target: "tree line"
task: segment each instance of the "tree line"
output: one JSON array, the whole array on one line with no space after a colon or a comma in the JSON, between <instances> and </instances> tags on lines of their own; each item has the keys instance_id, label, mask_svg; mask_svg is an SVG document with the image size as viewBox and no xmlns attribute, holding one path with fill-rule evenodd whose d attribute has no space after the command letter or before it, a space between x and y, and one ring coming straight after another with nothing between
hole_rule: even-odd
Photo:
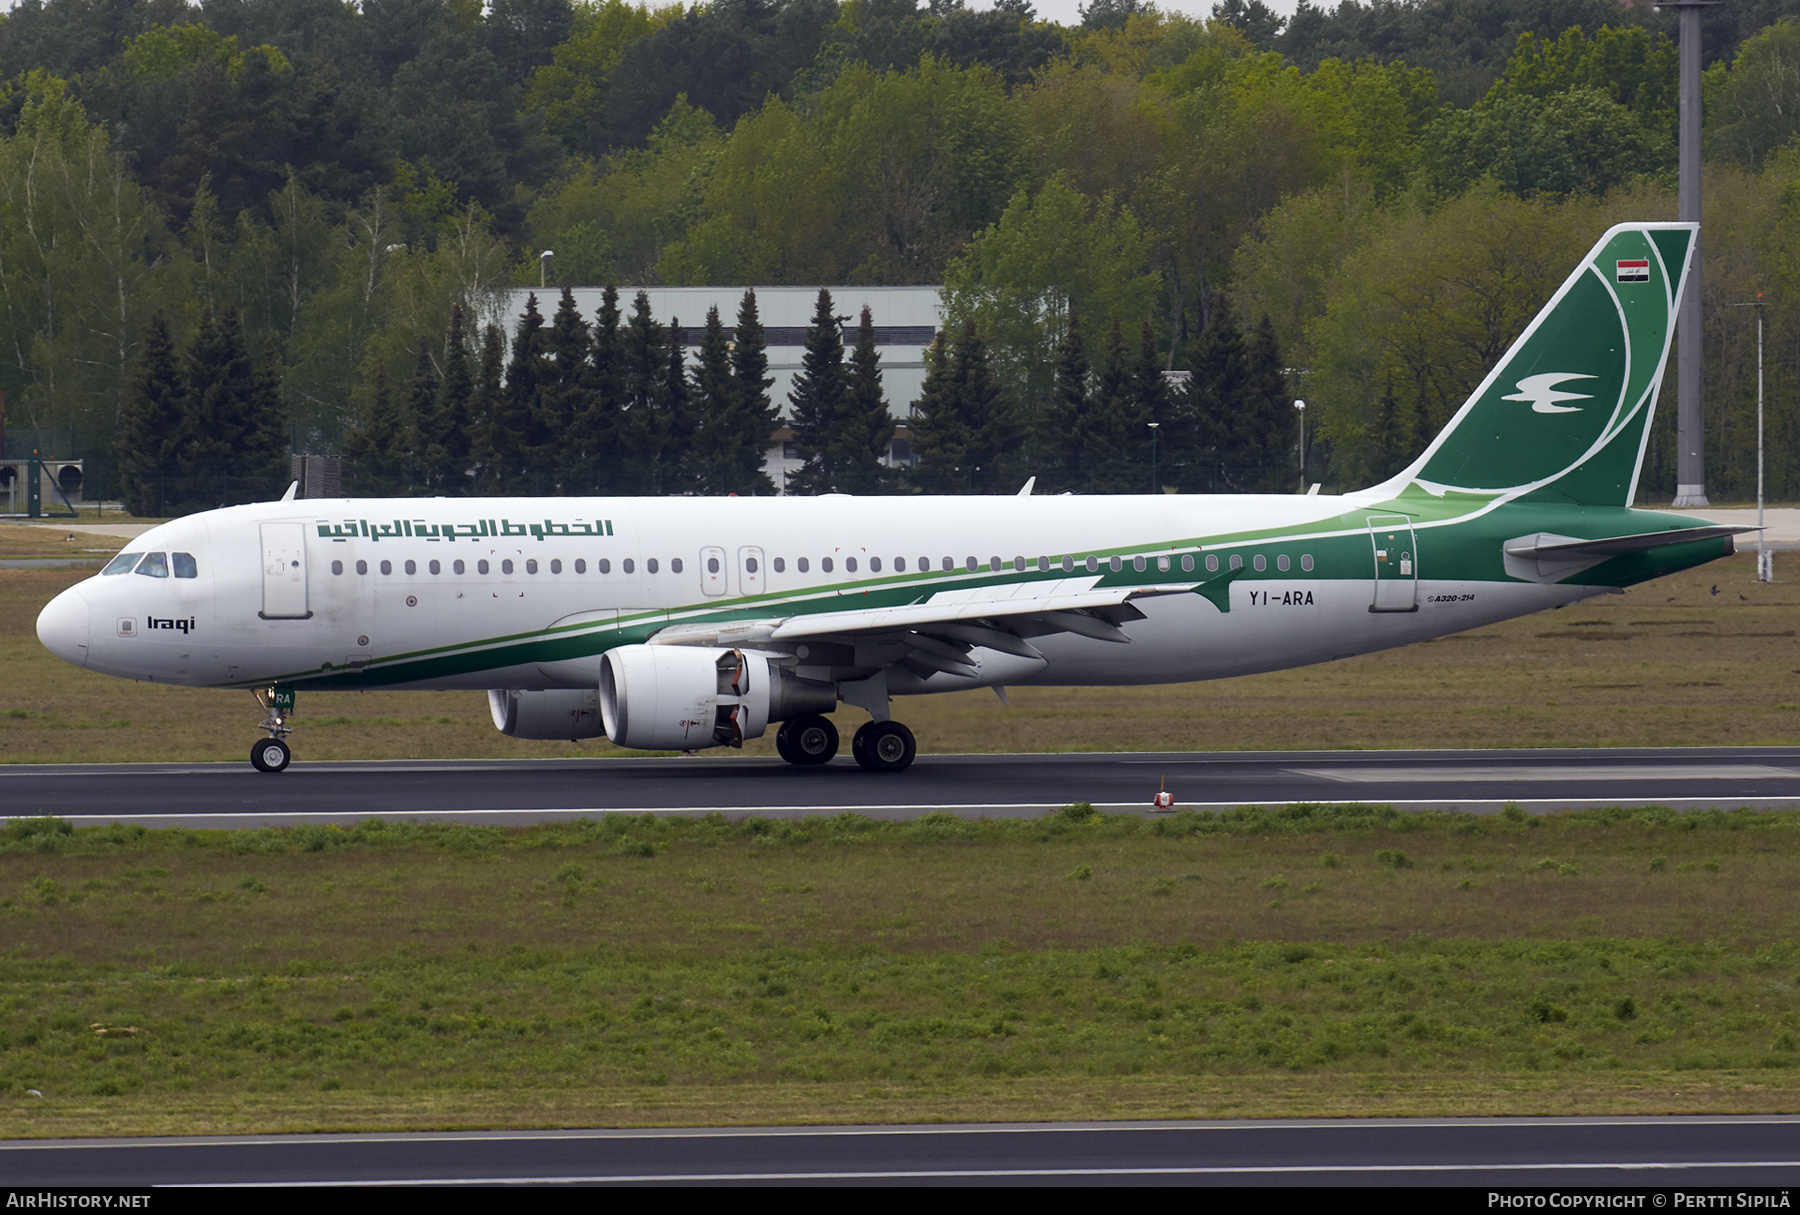
<instances>
[{"instance_id":1,"label":"tree line","mask_svg":"<svg viewBox=\"0 0 1800 1215\"><path fill-rule=\"evenodd\" d=\"M1673 215L1674 17L1600 0L1409 0L1302 7L1285 23L1256 0L1219 0L1209 21L1164 14L1137 0L1094 0L1075 26L1042 22L1019 0L976 14L949 0L745 0L663 11L612 0L500 0L477 9L434 0L250 0L195 9L179 0L21 0L0 22L0 382L17 421L85 436L93 489L110 490L109 452L159 310L178 349L234 310L244 350L269 354L295 449L328 452L440 410L412 399L425 380L440 396L458 375L447 334L460 309L468 375L475 380L507 286L537 281L538 254L553 247L559 283L944 283L946 373L964 396L995 389L1000 421L940 426L965 487L998 468L1093 491L1150 464L1182 489L1267 485L1297 439L1292 416L1254 401L1309 400L1307 467L1332 487L1364 482L1404 465L1609 220ZM1800 127L1800 0L1747 0L1706 15L1708 481L1741 493L1754 443L1753 340L1726 304L1762 291L1769 302L1770 399L1800 383L1800 314L1790 321L1792 144ZM456 460L469 490L617 481L687 493L693 387L678 401L579 445L586 472L546 440L545 405L517 411L522 454L453 450L405 483L443 487ZM1254 347L1266 321L1289 377L1283 390L1206 389L1222 406L1120 391L1110 333L1117 317L1124 365L1145 362L1144 321L1160 367L1219 382L1200 361L1216 329ZM950 485L926 457L897 477L850 456L875 442L849 421L794 484ZM1091 363L1081 453L1056 447L1070 394L1055 372L1073 329ZM1800 494L1800 424L1775 419L1771 486ZM1673 489L1660 427L1646 464L1647 493ZM924 435L956 411L941 392L919 407ZM499 385L513 376L504 340Z\"/></svg>"}]
</instances>

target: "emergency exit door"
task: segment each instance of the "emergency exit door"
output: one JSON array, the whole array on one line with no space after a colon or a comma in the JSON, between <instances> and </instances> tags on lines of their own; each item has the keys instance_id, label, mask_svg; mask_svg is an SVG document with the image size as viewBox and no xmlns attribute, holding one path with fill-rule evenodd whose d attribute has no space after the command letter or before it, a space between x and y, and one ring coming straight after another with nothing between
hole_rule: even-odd
<instances>
[{"instance_id":1,"label":"emergency exit door","mask_svg":"<svg viewBox=\"0 0 1800 1215\"><path fill-rule=\"evenodd\" d=\"M264 619L305 619L311 616L308 600L304 523L263 523L261 529L263 607L259 615Z\"/></svg>"},{"instance_id":2,"label":"emergency exit door","mask_svg":"<svg viewBox=\"0 0 1800 1215\"><path fill-rule=\"evenodd\" d=\"M1415 533L1409 518L1396 516L1375 516L1369 518L1374 560L1373 596L1370 610L1374 612L1411 612L1417 610L1418 558Z\"/></svg>"}]
</instances>

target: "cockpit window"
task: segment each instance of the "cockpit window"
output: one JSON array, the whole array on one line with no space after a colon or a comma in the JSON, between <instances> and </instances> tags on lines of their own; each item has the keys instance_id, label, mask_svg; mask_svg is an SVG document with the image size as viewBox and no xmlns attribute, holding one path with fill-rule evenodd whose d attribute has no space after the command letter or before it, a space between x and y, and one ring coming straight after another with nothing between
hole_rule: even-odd
<instances>
[{"instance_id":1,"label":"cockpit window","mask_svg":"<svg viewBox=\"0 0 1800 1215\"><path fill-rule=\"evenodd\" d=\"M176 552L172 554L173 571L176 578L192 579L197 577L197 566L194 556L188 553Z\"/></svg>"},{"instance_id":2,"label":"cockpit window","mask_svg":"<svg viewBox=\"0 0 1800 1215\"><path fill-rule=\"evenodd\" d=\"M140 575L158 578L165 578L169 576L168 564L166 554L161 552L153 552L146 555L144 559L137 567L135 572Z\"/></svg>"},{"instance_id":3,"label":"cockpit window","mask_svg":"<svg viewBox=\"0 0 1800 1215\"><path fill-rule=\"evenodd\" d=\"M103 576L114 576L129 573L143 555L141 552L128 552L120 554L110 561L101 572Z\"/></svg>"}]
</instances>

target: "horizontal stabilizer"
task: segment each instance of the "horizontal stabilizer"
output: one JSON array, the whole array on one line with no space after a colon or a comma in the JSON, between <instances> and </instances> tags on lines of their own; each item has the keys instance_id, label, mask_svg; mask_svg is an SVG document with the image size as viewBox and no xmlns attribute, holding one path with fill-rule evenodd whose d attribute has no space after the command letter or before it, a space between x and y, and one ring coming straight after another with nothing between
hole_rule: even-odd
<instances>
[{"instance_id":1,"label":"horizontal stabilizer","mask_svg":"<svg viewBox=\"0 0 1800 1215\"><path fill-rule=\"evenodd\" d=\"M1751 526L1714 525L1709 527L1677 529L1619 537L1585 540L1541 535L1507 543L1505 550L1509 556L1528 558L1603 556L1613 556L1681 543L1716 538L1761 530Z\"/></svg>"}]
</instances>

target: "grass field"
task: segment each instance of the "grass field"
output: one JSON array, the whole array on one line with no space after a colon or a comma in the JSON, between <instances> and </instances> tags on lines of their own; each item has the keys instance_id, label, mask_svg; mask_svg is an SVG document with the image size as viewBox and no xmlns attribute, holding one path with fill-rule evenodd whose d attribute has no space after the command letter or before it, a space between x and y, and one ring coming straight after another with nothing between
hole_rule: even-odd
<instances>
[{"instance_id":1,"label":"grass field","mask_svg":"<svg viewBox=\"0 0 1800 1215\"><path fill-rule=\"evenodd\" d=\"M1141 1117L1794 1110L1800 1103L1800 918L1793 906L1800 815L1591 813L1552 818L1411 816L1357 806L1127 820L1075 809L1034 822L873 822L853 816L804 822L621 819L522 830L384 825L224 833L105 828L71 833L53 820L15 821L0 845L0 1136L469 1126Z\"/></svg>"},{"instance_id":2,"label":"grass field","mask_svg":"<svg viewBox=\"0 0 1800 1215\"><path fill-rule=\"evenodd\" d=\"M923 752L1670 745L1800 742L1800 582L1755 583L1752 558L1746 554L1612 596L1411 647L1298 670L1210 682L1145 688L1013 688L1009 709L988 690L900 700L895 713L915 730ZM260 716L248 694L135 684L76 670L49 655L35 640L34 621L41 604L88 573L74 570L2 570L0 585L0 762L243 759ZM609 744L534 743L507 739L493 729L482 693L302 693L293 742L298 759L546 756L609 753ZM50 550L119 544L102 536L65 542L61 531L0 524L0 556L53 555ZM845 709L838 722L846 738L863 716ZM1800 569L1800 556L1777 558L1778 577ZM773 754L771 737L747 744L751 754Z\"/></svg>"}]
</instances>

